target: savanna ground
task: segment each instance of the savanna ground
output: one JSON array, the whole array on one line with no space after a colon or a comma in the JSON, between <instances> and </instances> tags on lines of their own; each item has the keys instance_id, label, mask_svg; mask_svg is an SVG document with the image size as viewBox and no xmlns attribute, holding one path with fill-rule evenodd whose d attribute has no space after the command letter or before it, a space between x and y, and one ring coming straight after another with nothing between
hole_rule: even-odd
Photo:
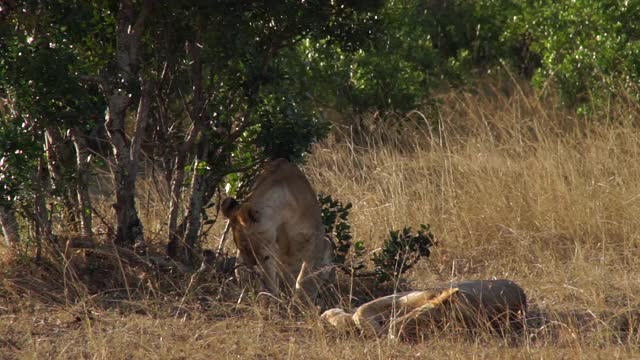
<instances>
[{"instance_id":1,"label":"savanna ground","mask_svg":"<svg viewBox=\"0 0 640 360\"><path fill-rule=\"evenodd\" d=\"M415 344L326 333L318 322L318 313L294 314L253 306L247 295L238 305L236 289L207 273L195 275L153 274L130 268L124 260L96 252L85 254L91 261L85 266L81 259L66 266L52 258L37 266L21 259L3 264L0 289L0 358L195 359L259 358L323 359L454 358L640 358L640 337L638 330L640 303L640 144L640 104L624 97L594 118L583 118L559 108L554 97L539 98L516 86L499 84L443 95L437 125L429 128L422 113L414 112L405 117L376 119L374 115L364 120L358 133L337 123L329 139L316 146L304 169L316 189L353 204L351 220L355 240L364 240L369 252L379 246L389 230L429 223L439 243L430 258L421 262L406 275L409 286L419 289L435 282L506 277L523 285L529 298L531 313L530 328L517 342L490 335L470 336L450 334L431 335ZM151 242L161 244L167 211L166 190L157 181L142 181L139 205ZM208 248L214 248L222 230L220 222L210 230ZM351 279L342 276L345 303ZM100 205L106 213L109 201L106 194Z\"/></svg>"}]
</instances>

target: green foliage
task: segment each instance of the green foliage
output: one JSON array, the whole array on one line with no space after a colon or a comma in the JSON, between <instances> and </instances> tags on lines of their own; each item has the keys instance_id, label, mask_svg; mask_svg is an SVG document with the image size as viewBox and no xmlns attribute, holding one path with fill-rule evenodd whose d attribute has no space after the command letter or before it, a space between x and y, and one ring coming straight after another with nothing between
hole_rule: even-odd
<instances>
[{"instance_id":1,"label":"green foliage","mask_svg":"<svg viewBox=\"0 0 640 360\"><path fill-rule=\"evenodd\" d=\"M588 0L565 1L537 0L522 1L506 0L465 0L428 2L413 0L387 1L371 27L373 36L366 46L354 51L322 41L302 43L297 47L304 62L298 68L317 85L312 88L313 95L326 105L358 112L369 110L410 110L430 100L431 91L442 84L457 84L506 65L526 78L533 78L533 83L540 88L553 84L559 89L566 105L578 105L589 101L608 98L622 88L634 95L638 95L637 85L640 78L640 27L636 19L640 11L640 1Z\"/></svg>"},{"instance_id":2,"label":"green foliage","mask_svg":"<svg viewBox=\"0 0 640 360\"><path fill-rule=\"evenodd\" d=\"M43 148L43 133L46 128L60 128L64 131L74 127L88 129L104 117L105 103L98 91L98 85L82 81L79 76L79 70L87 67L86 52L82 52L81 40L94 19L92 6L83 2L65 1L39 1L31 0L22 2L19 9L3 6L4 17L0 23L0 104L5 103L4 107L0 106L0 182L2 189L2 198L6 201L26 201L32 196L30 184ZM74 174L64 173L70 180Z\"/></svg>"},{"instance_id":3,"label":"green foliage","mask_svg":"<svg viewBox=\"0 0 640 360\"><path fill-rule=\"evenodd\" d=\"M351 226L348 218L350 210L353 207L351 203L344 204L339 200L334 200L331 195L325 195L319 192L318 199L321 205L322 217L322 221L325 228L325 233L333 243L335 252L334 263L340 266L345 265L348 259L349 253L352 248L354 249L350 271L356 271L364 268L364 260L362 259L365 249L364 244L361 240L353 243L353 238L351 234Z\"/></svg>"},{"instance_id":4,"label":"green foliage","mask_svg":"<svg viewBox=\"0 0 640 360\"><path fill-rule=\"evenodd\" d=\"M610 97L622 87L634 95L638 95L637 85L640 78L640 25L637 20L640 9L640 1L589 0L561 1L540 0L524 2L519 16L514 18L509 31L510 36L526 33L531 37L531 48L542 56L542 66L534 78L534 83L541 87L548 83L557 85L567 105L578 105L588 100Z\"/></svg>"},{"instance_id":5,"label":"green foliage","mask_svg":"<svg viewBox=\"0 0 640 360\"><path fill-rule=\"evenodd\" d=\"M373 271L366 276L375 275L379 283L394 279L398 279L419 260L430 255L431 248L434 244L434 236L430 230L429 225L421 225L417 232L413 232L411 227L406 227L401 231L389 231L389 239L385 240L382 249L374 254L371 259L374 265ZM323 223L325 228L325 232L334 244L335 255L334 260L335 264L351 273L359 272L365 268L365 261L363 257L366 249L363 241L354 242L351 233L351 226L348 218L352 203L343 204L340 200L334 200L331 195L326 195L319 193L318 198L321 205ZM349 258L351 249L354 249L350 259ZM347 260L351 260L351 264L347 265Z\"/></svg>"},{"instance_id":6,"label":"green foliage","mask_svg":"<svg viewBox=\"0 0 640 360\"><path fill-rule=\"evenodd\" d=\"M42 151L35 138L36 132L31 131L24 121L14 117L8 112L4 114L0 112L0 203L12 209L16 204L28 199L28 195L33 174L37 171L37 163Z\"/></svg>"},{"instance_id":7,"label":"green foliage","mask_svg":"<svg viewBox=\"0 0 640 360\"><path fill-rule=\"evenodd\" d=\"M293 86L286 86L286 81L275 87L271 86L270 93L262 96L256 116L259 124L259 131L253 141L265 156L269 158L285 158L293 162L301 162L304 154L310 152L310 146L319 139L325 138L329 129L329 124L320 117L316 110L310 108L301 94L293 92Z\"/></svg>"},{"instance_id":8,"label":"green foliage","mask_svg":"<svg viewBox=\"0 0 640 360\"><path fill-rule=\"evenodd\" d=\"M148 42L149 51L154 57L151 63L157 73L164 71L165 59L175 74L174 88L169 89L169 98L179 99L192 91L194 83L192 61L184 52L185 43L198 44L203 76L201 82L203 93L208 95L205 112L210 118L214 129L208 138L212 153L223 147L221 154L232 154L231 160L224 163L238 167L245 167L265 158L286 158L295 162L300 162L312 143L325 137L329 126L319 115L318 108L309 93L312 84L293 67L299 54L293 50L298 43L313 41L326 41L348 48L358 48L369 34L364 29L373 17L373 13L382 1L361 1L348 2L319 1L306 2L286 1L261 3L253 2L199 2L181 1L161 4L156 8L157 16L152 20L160 33L152 35L160 41ZM232 143L225 143L239 122L244 130ZM179 118L184 110L182 106L169 106L175 117Z\"/></svg>"},{"instance_id":9,"label":"green foliage","mask_svg":"<svg viewBox=\"0 0 640 360\"><path fill-rule=\"evenodd\" d=\"M299 53L297 59L301 62L291 67L299 71L301 77L308 78L311 85L309 91L319 103L340 109L361 112L372 109L391 110L407 110L424 100L429 90L429 76L432 71L428 70L432 63L432 51L428 48L403 39L404 32L417 33L418 29L410 25L406 28L403 15L396 12L394 7L388 5L368 24L372 37L362 48L346 47L331 41L321 39L317 41L311 40L301 42L297 49Z\"/></svg>"},{"instance_id":10,"label":"green foliage","mask_svg":"<svg viewBox=\"0 0 640 360\"><path fill-rule=\"evenodd\" d=\"M311 41L301 42L298 47L301 62L292 66L313 84L310 90L315 98L324 105L361 112L369 110L396 111L409 111L422 104L431 102L430 95L432 90L443 82L458 83L465 80L476 71L490 68L500 63L499 58L515 58L519 48L503 42L502 34L510 18L517 9L515 2L503 0L468 0L427 2L415 0L387 1L381 10L369 24L370 40L358 49L346 48L329 41Z\"/></svg>"},{"instance_id":11,"label":"green foliage","mask_svg":"<svg viewBox=\"0 0 640 360\"><path fill-rule=\"evenodd\" d=\"M176 140L191 126L198 127L196 143L187 163L198 157L198 167L189 169L194 175L206 177L207 188L214 188L224 175L239 171L267 158L284 157L299 163L313 142L326 136L329 127L318 114L303 79L289 70L290 49L305 39L330 41L344 48L358 49L369 35L366 25L383 1L282 1L254 2L218 1L127 2L121 1L27 0L18 3L9 2L0 8L0 100L9 99L18 118L37 134L52 128L62 134L72 128L86 129L103 121L107 102L116 94L130 99L130 105L139 100L141 80L151 85L153 96L149 124L163 129L167 139ZM129 34L135 39L140 35L140 48L119 48L116 39L118 26L134 24L144 25ZM3 165L13 169L18 160L3 156ZM135 119L135 106L129 106L126 119ZM175 142L167 144L175 152L180 148ZM10 146L22 151L24 146L14 143ZM131 127L121 129L130 136Z\"/></svg>"},{"instance_id":12,"label":"green foliage","mask_svg":"<svg viewBox=\"0 0 640 360\"><path fill-rule=\"evenodd\" d=\"M104 115L105 105L99 94L96 85L83 82L78 78L78 69L87 67L77 44L81 33L89 24L85 17L90 15L91 7L68 1L53 2L41 1L26 1L19 12L14 10L15 16L10 18L7 24L11 27L0 27L0 35L2 42L0 48L0 87L12 101L14 109L33 125L42 128L53 125L61 125L72 126L82 122L94 122Z\"/></svg>"},{"instance_id":13,"label":"green foliage","mask_svg":"<svg viewBox=\"0 0 640 360\"><path fill-rule=\"evenodd\" d=\"M374 270L380 282L399 279L399 277L409 269L422 257L429 257L431 252L431 248L434 244L434 235L431 233L429 225L421 225L419 230L415 234L410 227L406 227L401 231L395 230L389 231L389 239L385 240L381 251L375 253L372 259L375 266Z\"/></svg>"}]
</instances>

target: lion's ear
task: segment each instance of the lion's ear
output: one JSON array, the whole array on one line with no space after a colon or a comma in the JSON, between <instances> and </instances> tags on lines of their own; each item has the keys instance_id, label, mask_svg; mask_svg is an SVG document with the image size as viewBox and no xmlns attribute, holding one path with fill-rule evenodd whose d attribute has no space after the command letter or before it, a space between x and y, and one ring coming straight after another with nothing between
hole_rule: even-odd
<instances>
[{"instance_id":1,"label":"lion's ear","mask_svg":"<svg viewBox=\"0 0 640 360\"><path fill-rule=\"evenodd\" d=\"M258 222L258 210L252 209L250 205L246 204L242 205L237 213L237 218L241 224L245 226L253 224Z\"/></svg>"},{"instance_id":2,"label":"lion's ear","mask_svg":"<svg viewBox=\"0 0 640 360\"><path fill-rule=\"evenodd\" d=\"M222 212L225 217L229 218L233 217L238 210L239 208L239 204L235 199L231 197L226 197L222 202L220 206Z\"/></svg>"}]
</instances>

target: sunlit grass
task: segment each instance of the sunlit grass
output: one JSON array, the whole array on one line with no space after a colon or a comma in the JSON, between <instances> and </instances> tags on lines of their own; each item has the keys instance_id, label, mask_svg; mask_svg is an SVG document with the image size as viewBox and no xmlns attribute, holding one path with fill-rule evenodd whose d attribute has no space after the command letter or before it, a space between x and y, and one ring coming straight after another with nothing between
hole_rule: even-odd
<instances>
[{"instance_id":1,"label":"sunlit grass","mask_svg":"<svg viewBox=\"0 0 640 360\"><path fill-rule=\"evenodd\" d=\"M516 345L496 336L477 337L435 335L419 343L403 343L326 333L314 312L300 315L257 307L248 297L236 305L239 294L232 291L222 300L203 296L213 279L136 274L129 279L133 300L106 292L84 296L80 287L72 294L55 291L63 285L46 283L66 274L63 266L45 272L25 265L22 273L34 272L34 280L19 282L16 274L6 275L0 284L0 357L44 358L175 359L246 358L375 359L402 358L628 358L640 356L638 332L620 335L620 320L638 328L640 300L640 140L638 103L622 100L594 118L580 118L558 107L554 99L540 99L516 87L508 94L490 87L474 92L458 92L445 95L439 113L429 118L416 111L408 116L385 119L365 118L359 134L349 127L337 126L329 139L318 145L304 168L315 188L354 205L351 215L355 240L363 240L369 251L377 249L389 230L429 223L439 243L430 258L409 271L408 282L416 290L438 281L508 277L524 287L531 303L531 317L543 317L544 321L531 320L531 328ZM142 180L138 206L152 242L162 243L167 210L163 192L152 180ZM220 231L215 228L206 247L215 248ZM108 214L108 200L95 206ZM71 281L82 282L82 273Z\"/></svg>"}]
</instances>

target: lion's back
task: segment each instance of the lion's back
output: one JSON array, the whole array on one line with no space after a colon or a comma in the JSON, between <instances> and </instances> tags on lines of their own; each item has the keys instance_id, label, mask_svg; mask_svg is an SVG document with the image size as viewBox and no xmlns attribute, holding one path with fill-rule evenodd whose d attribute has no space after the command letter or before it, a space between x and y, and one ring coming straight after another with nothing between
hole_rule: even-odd
<instances>
[{"instance_id":1,"label":"lion's back","mask_svg":"<svg viewBox=\"0 0 640 360\"><path fill-rule=\"evenodd\" d=\"M256 179L248 199L254 208L272 212L270 219L277 222L277 225L294 226L312 229L317 232L317 227L322 225L320 206L313 188L304 174L296 165L292 164L285 159L276 159L267 164Z\"/></svg>"}]
</instances>

